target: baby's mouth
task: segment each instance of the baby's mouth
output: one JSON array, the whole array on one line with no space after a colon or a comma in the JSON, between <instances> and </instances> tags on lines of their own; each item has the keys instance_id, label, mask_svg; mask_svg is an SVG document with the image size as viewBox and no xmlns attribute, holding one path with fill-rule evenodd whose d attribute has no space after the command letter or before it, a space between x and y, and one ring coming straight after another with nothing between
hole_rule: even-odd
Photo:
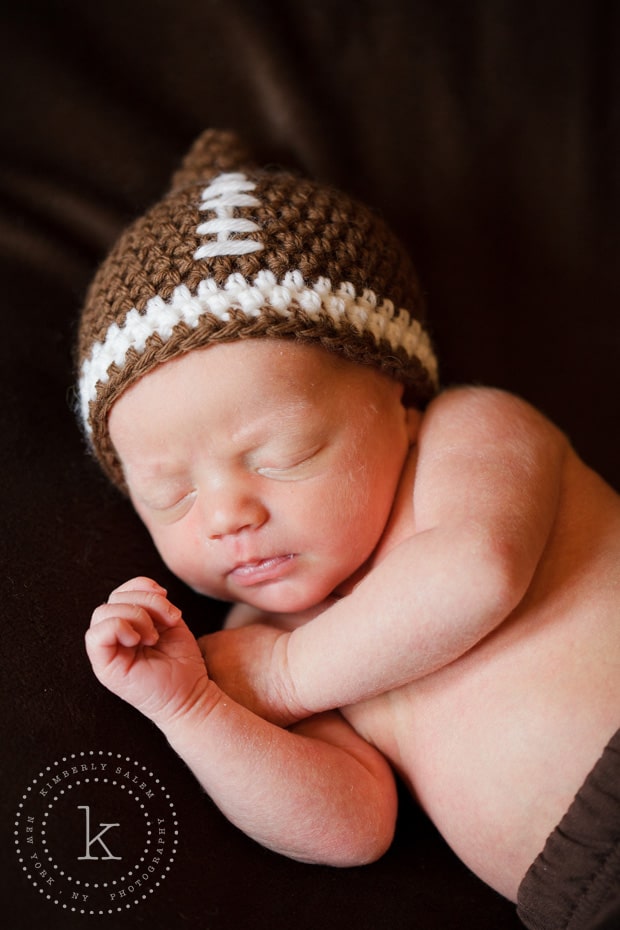
<instances>
[{"instance_id":1,"label":"baby's mouth","mask_svg":"<svg viewBox=\"0 0 620 930\"><path fill-rule=\"evenodd\" d=\"M269 581L277 580L288 572L295 558L295 554L285 554L254 560L246 561L238 564L229 572L229 576L237 583L243 586L250 586Z\"/></svg>"}]
</instances>

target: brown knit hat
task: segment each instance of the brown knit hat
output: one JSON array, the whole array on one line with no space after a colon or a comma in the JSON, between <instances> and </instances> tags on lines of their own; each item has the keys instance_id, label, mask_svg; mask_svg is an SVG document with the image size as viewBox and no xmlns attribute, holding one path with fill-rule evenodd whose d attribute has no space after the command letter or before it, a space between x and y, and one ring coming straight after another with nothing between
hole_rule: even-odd
<instances>
[{"instance_id":1,"label":"brown knit hat","mask_svg":"<svg viewBox=\"0 0 620 930\"><path fill-rule=\"evenodd\" d=\"M92 450L113 482L123 485L122 473L106 426L110 409L125 389L159 364L198 347L245 338L284 338L316 343L351 360L380 368L405 384L410 405L424 406L437 390L437 364L424 325L424 309L415 272L402 246L375 213L337 191L288 173L257 169L233 133L209 130L199 137L172 181L171 192L127 229L97 273L88 292L80 324L78 347L79 382L78 393L79 413Z\"/></svg>"}]
</instances>

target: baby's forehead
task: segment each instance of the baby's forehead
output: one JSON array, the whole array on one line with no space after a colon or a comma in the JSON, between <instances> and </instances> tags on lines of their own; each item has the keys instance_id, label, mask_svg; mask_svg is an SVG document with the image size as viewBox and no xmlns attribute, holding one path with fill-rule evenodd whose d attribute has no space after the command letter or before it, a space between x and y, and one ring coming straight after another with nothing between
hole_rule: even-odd
<instances>
[{"instance_id":1,"label":"baby's forehead","mask_svg":"<svg viewBox=\"0 0 620 930\"><path fill-rule=\"evenodd\" d=\"M315 346L279 340L248 339L194 349L157 366L131 383L113 405L109 419L111 429L120 422L124 431L151 429L156 433L158 424L167 424L187 417L190 412L214 424L229 417L229 430L250 430L258 423L276 430L289 420L298 418L348 384L346 377L340 384L341 374L350 364L343 366L326 351Z\"/></svg>"},{"instance_id":2,"label":"baby's forehead","mask_svg":"<svg viewBox=\"0 0 620 930\"><path fill-rule=\"evenodd\" d=\"M362 408L392 389L397 382L378 370L342 358L318 346L295 341L267 339L249 339L197 348L157 366L131 384L113 405L109 420L110 429L128 434L147 433L155 437L163 430L180 421L222 428L241 438L257 432L277 432L296 424L303 426L304 419L315 415L340 416L353 419Z\"/></svg>"},{"instance_id":3,"label":"baby's forehead","mask_svg":"<svg viewBox=\"0 0 620 930\"><path fill-rule=\"evenodd\" d=\"M199 383L212 389L215 397L224 395L227 388L236 390L241 384L247 387L247 400L256 401L264 392L281 392L283 402L289 400L292 406L302 396L318 397L322 393L321 389L338 381L344 388L354 382L372 382L377 376L376 369L345 358L318 345L300 340L252 338L214 344L193 349L158 366L140 378L165 392L173 382L183 381Z\"/></svg>"}]
</instances>

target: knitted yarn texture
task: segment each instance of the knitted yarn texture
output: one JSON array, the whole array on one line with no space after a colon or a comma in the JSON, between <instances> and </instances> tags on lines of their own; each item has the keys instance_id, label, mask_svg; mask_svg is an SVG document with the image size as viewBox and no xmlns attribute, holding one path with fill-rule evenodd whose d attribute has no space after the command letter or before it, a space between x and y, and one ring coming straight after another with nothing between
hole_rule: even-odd
<instances>
[{"instance_id":1,"label":"knitted yarn texture","mask_svg":"<svg viewBox=\"0 0 620 930\"><path fill-rule=\"evenodd\" d=\"M172 180L170 192L126 230L98 271L88 292L80 322L77 352L79 417L92 450L109 477L122 488L123 477L107 427L108 414L119 395L153 368L188 351L221 342L251 338L279 338L313 343L358 363L376 367L405 384L407 403L423 407L437 391L437 362L424 324L425 312L415 271L404 249L377 214L338 191L288 172L257 169L234 133L208 130L199 137Z\"/></svg>"}]
</instances>

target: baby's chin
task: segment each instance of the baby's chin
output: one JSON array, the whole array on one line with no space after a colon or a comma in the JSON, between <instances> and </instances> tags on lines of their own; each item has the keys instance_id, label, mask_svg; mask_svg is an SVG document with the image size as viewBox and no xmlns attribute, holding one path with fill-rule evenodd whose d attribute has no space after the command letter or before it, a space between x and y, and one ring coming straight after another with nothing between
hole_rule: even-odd
<instances>
[{"instance_id":1,"label":"baby's chin","mask_svg":"<svg viewBox=\"0 0 620 930\"><path fill-rule=\"evenodd\" d=\"M198 594L220 602L232 604L244 604L265 613L287 616L299 615L307 612L315 615L332 603L337 598L331 596L331 591L323 589L300 592L285 586L270 585L262 588L243 591L237 596L216 591L205 585L188 584L191 589Z\"/></svg>"}]
</instances>

